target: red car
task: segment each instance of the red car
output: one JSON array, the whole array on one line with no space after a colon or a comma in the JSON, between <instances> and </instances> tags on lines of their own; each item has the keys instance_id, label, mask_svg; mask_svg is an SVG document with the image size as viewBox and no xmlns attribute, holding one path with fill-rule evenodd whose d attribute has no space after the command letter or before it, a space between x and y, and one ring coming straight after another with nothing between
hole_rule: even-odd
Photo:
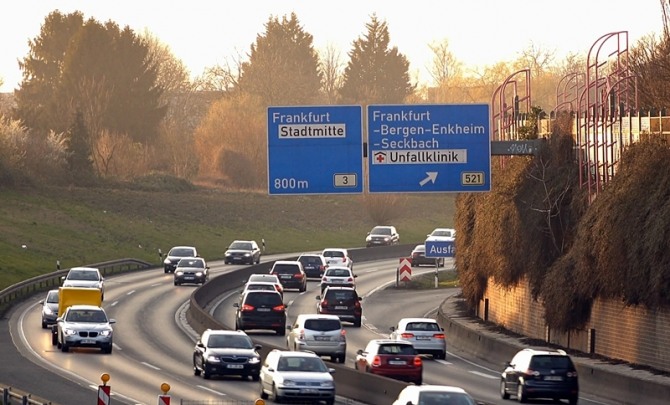
<instances>
[{"instance_id":1,"label":"red car","mask_svg":"<svg viewBox=\"0 0 670 405\"><path fill-rule=\"evenodd\" d=\"M422 361L411 342L386 339L375 339L370 341L364 350L358 350L355 362L355 369L362 371L413 383L417 385L422 385L422 377L423 365Z\"/></svg>"}]
</instances>

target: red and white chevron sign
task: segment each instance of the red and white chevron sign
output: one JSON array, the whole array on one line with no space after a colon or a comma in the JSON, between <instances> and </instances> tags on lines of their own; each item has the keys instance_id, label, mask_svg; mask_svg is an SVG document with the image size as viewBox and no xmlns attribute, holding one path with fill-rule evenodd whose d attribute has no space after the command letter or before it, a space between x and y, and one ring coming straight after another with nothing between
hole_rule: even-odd
<instances>
[{"instance_id":1,"label":"red and white chevron sign","mask_svg":"<svg viewBox=\"0 0 670 405\"><path fill-rule=\"evenodd\" d=\"M399 261L399 280L404 282L411 281L412 276L411 263L411 259L409 258L400 258Z\"/></svg>"}]
</instances>

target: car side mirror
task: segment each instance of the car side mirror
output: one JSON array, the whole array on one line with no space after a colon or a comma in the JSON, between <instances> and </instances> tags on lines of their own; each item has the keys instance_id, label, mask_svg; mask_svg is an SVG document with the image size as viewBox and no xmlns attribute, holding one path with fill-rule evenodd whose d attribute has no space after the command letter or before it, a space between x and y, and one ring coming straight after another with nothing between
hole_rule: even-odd
<instances>
[{"instance_id":1,"label":"car side mirror","mask_svg":"<svg viewBox=\"0 0 670 405\"><path fill-rule=\"evenodd\" d=\"M196 344L196 346L200 348L204 348L205 347L203 343L200 341L199 340Z\"/></svg>"},{"instance_id":2,"label":"car side mirror","mask_svg":"<svg viewBox=\"0 0 670 405\"><path fill-rule=\"evenodd\" d=\"M290 331L291 330L293 329L291 325L287 325L286 328L286 329Z\"/></svg>"},{"instance_id":3,"label":"car side mirror","mask_svg":"<svg viewBox=\"0 0 670 405\"><path fill-rule=\"evenodd\" d=\"M358 300L361 301L363 300L363 297L358 297Z\"/></svg>"},{"instance_id":4,"label":"car side mirror","mask_svg":"<svg viewBox=\"0 0 670 405\"><path fill-rule=\"evenodd\" d=\"M362 349L358 349L360 350L357 350L356 354L358 355L362 355L364 353Z\"/></svg>"},{"instance_id":5,"label":"car side mirror","mask_svg":"<svg viewBox=\"0 0 670 405\"><path fill-rule=\"evenodd\" d=\"M333 368L328 368L328 372L331 374L333 374L337 371Z\"/></svg>"},{"instance_id":6,"label":"car side mirror","mask_svg":"<svg viewBox=\"0 0 670 405\"><path fill-rule=\"evenodd\" d=\"M314 298L317 300L321 300L321 296L319 295L318 295Z\"/></svg>"},{"instance_id":7,"label":"car side mirror","mask_svg":"<svg viewBox=\"0 0 670 405\"><path fill-rule=\"evenodd\" d=\"M116 320L114 319L109 319L108 322L110 324L115 324L116 322Z\"/></svg>"},{"instance_id":8,"label":"car side mirror","mask_svg":"<svg viewBox=\"0 0 670 405\"><path fill-rule=\"evenodd\" d=\"M359 276L357 275L353 275L354 278L357 278Z\"/></svg>"},{"instance_id":9,"label":"car side mirror","mask_svg":"<svg viewBox=\"0 0 670 405\"><path fill-rule=\"evenodd\" d=\"M395 332L396 328L392 326L392 327L389 328L389 330L393 332L394 330Z\"/></svg>"},{"instance_id":10,"label":"car side mirror","mask_svg":"<svg viewBox=\"0 0 670 405\"><path fill-rule=\"evenodd\" d=\"M260 351L262 349L262 345L258 344L256 344L255 346L254 344L254 348L256 351Z\"/></svg>"}]
</instances>

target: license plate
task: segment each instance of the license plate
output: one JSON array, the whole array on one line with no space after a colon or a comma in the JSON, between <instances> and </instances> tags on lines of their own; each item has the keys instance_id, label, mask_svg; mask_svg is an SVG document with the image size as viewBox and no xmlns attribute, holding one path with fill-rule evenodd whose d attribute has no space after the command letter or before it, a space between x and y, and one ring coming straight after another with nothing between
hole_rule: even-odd
<instances>
[{"instance_id":1,"label":"license plate","mask_svg":"<svg viewBox=\"0 0 670 405\"><path fill-rule=\"evenodd\" d=\"M185 276L184 279L187 280L192 280L195 278L192 276Z\"/></svg>"},{"instance_id":2,"label":"license plate","mask_svg":"<svg viewBox=\"0 0 670 405\"><path fill-rule=\"evenodd\" d=\"M315 336L315 340L318 341L329 341L330 339L330 337L326 336Z\"/></svg>"},{"instance_id":3,"label":"license plate","mask_svg":"<svg viewBox=\"0 0 670 405\"><path fill-rule=\"evenodd\" d=\"M388 363L391 365L406 365L406 361L396 360L390 360Z\"/></svg>"},{"instance_id":4,"label":"license plate","mask_svg":"<svg viewBox=\"0 0 670 405\"><path fill-rule=\"evenodd\" d=\"M430 340L430 337L428 336L416 336L416 339L419 340Z\"/></svg>"},{"instance_id":5,"label":"license plate","mask_svg":"<svg viewBox=\"0 0 670 405\"><path fill-rule=\"evenodd\" d=\"M309 388L304 388L306 389L301 389L300 392L304 394L314 394L318 393L318 391L317 389Z\"/></svg>"},{"instance_id":6,"label":"license plate","mask_svg":"<svg viewBox=\"0 0 670 405\"><path fill-rule=\"evenodd\" d=\"M289 279L293 276L289 274L284 274L280 276L283 279Z\"/></svg>"},{"instance_id":7,"label":"license plate","mask_svg":"<svg viewBox=\"0 0 670 405\"><path fill-rule=\"evenodd\" d=\"M258 308L257 311L260 312L270 312L270 308Z\"/></svg>"},{"instance_id":8,"label":"license plate","mask_svg":"<svg viewBox=\"0 0 670 405\"><path fill-rule=\"evenodd\" d=\"M335 309L338 310L345 310L349 308L346 306L335 306Z\"/></svg>"},{"instance_id":9,"label":"license plate","mask_svg":"<svg viewBox=\"0 0 670 405\"><path fill-rule=\"evenodd\" d=\"M82 342L82 344L94 344L96 343L95 340L89 339L83 339Z\"/></svg>"},{"instance_id":10,"label":"license plate","mask_svg":"<svg viewBox=\"0 0 670 405\"><path fill-rule=\"evenodd\" d=\"M241 369L245 366L242 365L236 364L230 364L226 366L228 367L226 368L231 369Z\"/></svg>"},{"instance_id":11,"label":"license plate","mask_svg":"<svg viewBox=\"0 0 670 405\"><path fill-rule=\"evenodd\" d=\"M545 381L562 381L563 379L563 377L559 376L546 376L545 379Z\"/></svg>"}]
</instances>

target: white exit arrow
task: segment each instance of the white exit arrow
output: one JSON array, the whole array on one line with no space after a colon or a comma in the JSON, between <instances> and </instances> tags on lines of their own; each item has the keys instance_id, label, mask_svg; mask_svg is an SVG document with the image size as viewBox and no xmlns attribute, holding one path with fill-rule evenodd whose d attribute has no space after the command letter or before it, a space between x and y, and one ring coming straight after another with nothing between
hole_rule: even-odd
<instances>
[{"instance_id":1,"label":"white exit arrow","mask_svg":"<svg viewBox=\"0 0 670 405\"><path fill-rule=\"evenodd\" d=\"M434 184L436 180L438 173L439 172L426 172L427 176L427 177L419 182L420 186L423 186L429 182L429 181L433 183Z\"/></svg>"}]
</instances>

